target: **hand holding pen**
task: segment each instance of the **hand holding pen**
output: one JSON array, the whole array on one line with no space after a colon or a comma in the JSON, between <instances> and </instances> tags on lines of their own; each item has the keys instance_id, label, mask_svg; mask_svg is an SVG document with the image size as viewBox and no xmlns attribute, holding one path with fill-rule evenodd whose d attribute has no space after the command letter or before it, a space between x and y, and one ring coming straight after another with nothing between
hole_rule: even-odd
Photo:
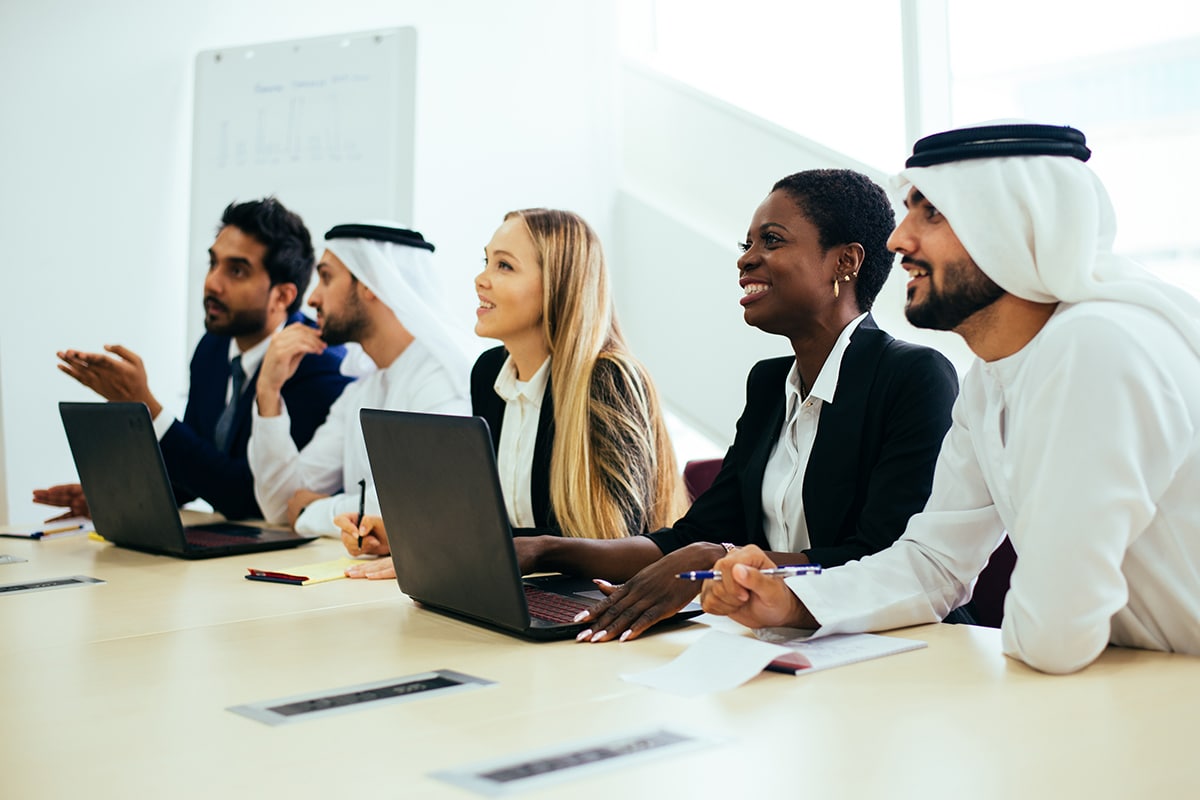
<instances>
[{"instance_id":1,"label":"hand holding pen","mask_svg":"<svg viewBox=\"0 0 1200 800\"><path fill-rule=\"evenodd\" d=\"M382 518L374 515L364 514L360 525L358 521L358 515L352 511L337 515L333 521L341 533L342 543L350 555L387 555L390 551ZM358 544L360 536L362 544Z\"/></svg>"},{"instance_id":2,"label":"hand holding pen","mask_svg":"<svg viewBox=\"0 0 1200 800\"><path fill-rule=\"evenodd\" d=\"M361 551L363 543L363 536L361 532L361 528L365 511L366 487L366 483L365 478L359 480L360 492L360 499L356 524L359 531L357 542L358 547Z\"/></svg>"},{"instance_id":3,"label":"hand holding pen","mask_svg":"<svg viewBox=\"0 0 1200 800\"><path fill-rule=\"evenodd\" d=\"M776 578L788 576L759 548L751 545L733 550L714 564L713 572L722 574L724 580L706 579L701 592L701 605L708 613L728 616L732 619L750 628L783 627L816 628L820 627L789 584ZM815 568L811 570L804 574L817 574Z\"/></svg>"},{"instance_id":4,"label":"hand holding pen","mask_svg":"<svg viewBox=\"0 0 1200 800\"><path fill-rule=\"evenodd\" d=\"M366 479L359 481L360 494L357 513L349 511L337 515L333 521L341 533L343 545L351 555L389 555L390 549L382 518L378 516L366 514Z\"/></svg>"}]
</instances>

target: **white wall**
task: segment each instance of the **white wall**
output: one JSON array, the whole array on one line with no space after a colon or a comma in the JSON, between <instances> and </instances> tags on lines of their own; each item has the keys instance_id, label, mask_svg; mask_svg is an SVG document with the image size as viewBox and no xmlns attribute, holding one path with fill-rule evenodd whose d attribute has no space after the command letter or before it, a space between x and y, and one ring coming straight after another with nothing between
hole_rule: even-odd
<instances>
[{"instance_id":1,"label":"white wall","mask_svg":"<svg viewBox=\"0 0 1200 800\"><path fill-rule=\"evenodd\" d=\"M670 407L717 442L729 444L745 398L745 377L755 360L792 353L786 339L763 334L743 323L736 267L736 243L744 240L751 216L777 179L804 169L836 167L860 170L887 188L886 174L648 69L630 64L621 70L621 190L617 197L614 237L609 248L620 317L633 350L647 366ZM934 346L946 353L962 371L972 356L957 335L915 330L903 317L905 274L896 269L877 299L872 313L880 326L897 337Z\"/></svg>"},{"instance_id":2,"label":"white wall","mask_svg":"<svg viewBox=\"0 0 1200 800\"><path fill-rule=\"evenodd\" d=\"M30 521L46 514L27 500L32 489L75 477L55 404L58 400L89 400L96 396L55 371L55 350L70 347L98 349L105 343L123 343L143 355L159 400L181 409L186 385L185 343L186 273L193 59L197 50L402 25L418 27L418 118L414 225L433 240L466 329L473 323L471 279L478 270L483 246L506 210L532 205L562 206L584 213L604 237L609 233L616 174L614 119L615 23L610 3L511 0L507 3L363 0L311 5L269 0L198 0L186 3L120 0L99 4L65 0L0 4L0 71L5 77L0 145L0 217L10 295L0 322L0 378L10 519Z\"/></svg>"},{"instance_id":3,"label":"white wall","mask_svg":"<svg viewBox=\"0 0 1200 800\"><path fill-rule=\"evenodd\" d=\"M192 90L194 54L205 49L407 25L419 29L414 225L438 245L438 259L465 330L474 322L471 279L479 269L481 250L505 211L534 204L572 208L591 220L608 247L620 313L635 352L646 362L672 408L718 442L729 442L743 399L744 376L755 359L787 352L787 343L745 327L741 320L734 261L750 215L775 180L799 169L839 165L879 174L826 148L640 67L617 65L614 4L581 0L511 0L507 2L345 0L335 6L304 7L278 0L204 0L177 4L116 0L102 6L64 0L0 5L0 69L7 78L0 143L0 217L14 299L0 318L0 397L10 519L29 522L45 514L27 500L33 488L75 478L55 402L96 397L55 370L54 350L121 342L143 355L158 399L180 411L187 380L185 359ZM898 336L939 345L960 366L968 359L957 337L913 331L901 317L903 281L897 277L886 286L875 307L879 323Z\"/></svg>"}]
</instances>

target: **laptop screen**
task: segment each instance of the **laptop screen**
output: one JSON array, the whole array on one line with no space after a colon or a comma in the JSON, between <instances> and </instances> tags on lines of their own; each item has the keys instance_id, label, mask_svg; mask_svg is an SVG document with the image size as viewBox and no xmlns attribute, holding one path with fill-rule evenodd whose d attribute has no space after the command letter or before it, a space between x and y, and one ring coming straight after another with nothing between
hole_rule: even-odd
<instances>
[{"instance_id":1,"label":"laptop screen","mask_svg":"<svg viewBox=\"0 0 1200 800\"><path fill-rule=\"evenodd\" d=\"M414 600L515 630L527 628L529 620L488 427L482 418L363 409L361 421L400 588Z\"/></svg>"},{"instance_id":2,"label":"laptop screen","mask_svg":"<svg viewBox=\"0 0 1200 800\"><path fill-rule=\"evenodd\" d=\"M98 532L117 544L151 551L179 553L184 549L183 533L173 493L147 408L143 403L63 403L58 405L80 480Z\"/></svg>"}]
</instances>

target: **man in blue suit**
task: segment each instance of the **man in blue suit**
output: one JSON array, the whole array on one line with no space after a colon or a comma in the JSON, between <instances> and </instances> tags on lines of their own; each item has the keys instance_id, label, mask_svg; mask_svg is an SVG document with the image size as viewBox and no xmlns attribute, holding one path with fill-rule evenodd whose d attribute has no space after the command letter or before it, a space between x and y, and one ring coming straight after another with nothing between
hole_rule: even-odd
<instances>
[{"instance_id":1,"label":"man in blue suit","mask_svg":"<svg viewBox=\"0 0 1200 800\"><path fill-rule=\"evenodd\" d=\"M165 413L149 388L145 367L139 356L121 345L105 345L105 353L59 352L61 370L110 401L145 402L150 412L178 504L201 497L227 518L261 517L246 453L251 431L251 410L260 364L273 334L290 324L314 325L298 311L315 265L311 236L300 218L272 197L226 207L216 238L209 250L210 267L204 285L205 333L191 360L188 402L182 422ZM301 449L325 420L330 406L350 380L339 371L344 348L332 347L307 355L281 391L291 414L291 436ZM77 483L34 492L35 502L70 507L72 514L87 513L87 504Z\"/></svg>"}]
</instances>

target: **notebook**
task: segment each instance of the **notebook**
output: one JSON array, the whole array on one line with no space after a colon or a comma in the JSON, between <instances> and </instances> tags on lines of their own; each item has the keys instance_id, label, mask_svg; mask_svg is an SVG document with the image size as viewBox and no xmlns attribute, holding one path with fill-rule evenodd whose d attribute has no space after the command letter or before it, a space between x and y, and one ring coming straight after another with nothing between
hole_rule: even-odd
<instances>
[{"instance_id":1,"label":"notebook","mask_svg":"<svg viewBox=\"0 0 1200 800\"><path fill-rule=\"evenodd\" d=\"M521 578L488 427L482 418L364 409L359 414L400 589L424 606L513 634L539 640L573 638L584 626L571 620L580 612L603 598L589 579L564 576ZM701 612L691 606L675 617L686 618Z\"/></svg>"},{"instance_id":2,"label":"notebook","mask_svg":"<svg viewBox=\"0 0 1200 800\"><path fill-rule=\"evenodd\" d=\"M789 628L769 628L756 630L753 637L744 636L744 627L738 633L715 629L690 645L684 652L668 663L642 672L622 674L624 680L684 696L692 696L733 689L756 677L764 670L802 675L925 647L926 642L868 634L844 634L808 640L812 632ZM718 620L719 627L735 627L735 623Z\"/></svg>"},{"instance_id":3,"label":"notebook","mask_svg":"<svg viewBox=\"0 0 1200 800\"><path fill-rule=\"evenodd\" d=\"M926 642L867 633L847 634L833 634L822 638L810 639L811 632L788 628L764 628L754 631L755 638L789 648L792 652L776 657L765 669L773 671L790 673L800 675L927 647Z\"/></svg>"},{"instance_id":4,"label":"notebook","mask_svg":"<svg viewBox=\"0 0 1200 800\"><path fill-rule=\"evenodd\" d=\"M289 531L228 523L183 527L147 407L141 403L62 403L58 405L81 484L98 532L118 546L184 558L197 559L289 548L313 540Z\"/></svg>"},{"instance_id":5,"label":"notebook","mask_svg":"<svg viewBox=\"0 0 1200 800\"><path fill-rule=\"evenodd\" d=\"M286 570L265 570L257 568L248 568L248 574L243 577L249 580L306 586L345 578L345 569L363 563L360 559L343 557L338 559L295 567Z\"/></svg>"}]
</instances>

